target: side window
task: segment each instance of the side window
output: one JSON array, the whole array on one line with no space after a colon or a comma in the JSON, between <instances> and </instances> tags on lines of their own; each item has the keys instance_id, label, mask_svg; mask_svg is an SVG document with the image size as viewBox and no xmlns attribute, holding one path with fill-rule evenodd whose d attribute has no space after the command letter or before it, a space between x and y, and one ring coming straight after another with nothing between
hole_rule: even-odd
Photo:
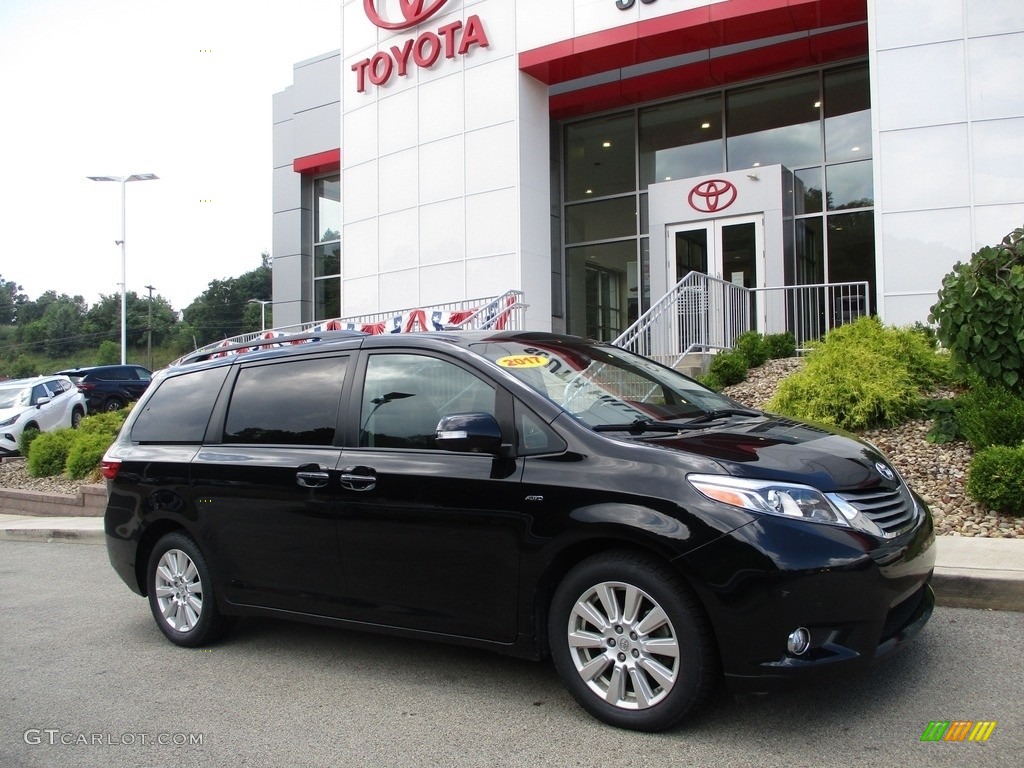
<instances>
[{"instance_id":1,"label":"side window","mask_svg":"<svg viewBox=\"0 0 1024 768\"><path fill-rule=\"evenodd\" d=\"M42 384L36 384L32 390L32 395L31 404L34 405L38 404L40 399L43 398L51 397L50 391Z\"/></svg>"},{"instance_id":2,"label":"side window","mask_svg":"<svg viewBox=\"0 0 1024 768\"><path fill-rule=\"evenodd\" d=\"M136 367L137 368L132 369L134 374L132 377L133 379L137 379L141 381L151 381L151 376L150 372L144 369Z\"/></svg>"},{"instance_id":3,"label":"side window","mask_svg":"<svg viewBox=\"0 0 1024 768\"><path fill-rule=\"evenodd\" d=\"M422 449L435 449L435 431L441 417L457 413L488 413L495 416L495 389L475 375L449 362L424 355L410 354L378 354L370 357L367 368L360 415L359 445L365 447L388 447Z\"/></svg>"},{"instance_id":4,"label":"side window","mask_svg":"<svg viewBox=\"0 0 1024 768\"><path fill-rule=\"evenodd\" d=\"M347 365L347 357L327 357L292 361L242 368L235 383L228 408L223 439L227 443L246 443L288 445L329 445L333 444L341 393Z\"/></svg>"},{"instance_id":5,"label":"side window","mask_svg":"<svg viewBox=\"0 0 1024 768\"><path fill-rule=\"evenodd\" d=\"M515 405L515 418L518 435L518 442L517 453L522 456L536 455L561 452L565 450L567 446L560 436L555 433L546 423L517 401Z\"/></svg>"},{"instance_id":6,"label":"side window","mask_svg":"<svg viewBox=\"0 0 1024 768\"><path fill-rule=\"evenodd\" d=\"M197 444L202 443L212 410L230 367L226 366L167 378L160 383L155 393L146 403L133 425L131 435L133 441L149 443L160 443Z\"/></svg>"}]
</instances>

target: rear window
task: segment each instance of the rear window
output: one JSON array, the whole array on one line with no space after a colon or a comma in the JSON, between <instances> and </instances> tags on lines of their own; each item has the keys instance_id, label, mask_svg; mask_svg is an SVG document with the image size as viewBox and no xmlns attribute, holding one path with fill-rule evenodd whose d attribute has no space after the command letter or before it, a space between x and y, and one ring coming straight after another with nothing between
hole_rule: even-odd
<instances>
[{"instance_id":1,"label":"rear window","mask_svg":"<svg viewBox=\"0 0 1024 768\"><path fill-rule=\"evenodd\" d=\"M146 403L132 427L131 437L133 441L148 443L202 443L214 404L230 367L226 366L167 378L159 384L155 393Z\"/></svg>"}]
</instances>

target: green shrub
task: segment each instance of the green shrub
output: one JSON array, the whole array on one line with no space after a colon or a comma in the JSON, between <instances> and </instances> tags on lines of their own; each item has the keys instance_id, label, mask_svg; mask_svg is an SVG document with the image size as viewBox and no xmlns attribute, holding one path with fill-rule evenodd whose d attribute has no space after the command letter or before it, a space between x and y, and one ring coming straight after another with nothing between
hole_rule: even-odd
<instances>
[{"instance_id":1,"label":"green shrub","mask_svg":"<svg viewBox=\"0 0 1024 768\"><path fill-rule=\"evenodd\" d=\"M948 366L930 347L922 336L909 330L883 326L877 318L865 317L830 332L823 341L812 348L803 369L785 378L767 408L786 415L833 425L848 430L858 430L876 426L893 426L904 422L920 412L923 395L937 383L948 378Z\"/></svg>"},{"instance_id":2,"label":"green shrub","mask_svg":"<svg viewBox=\"0 0 1024 768\"><path fill-rule=\"evenodd\" d=\"M717 388L738 384L746 379L748 367L747 358L737 350L730 350L717 353L710 363L706 378L717 384Z\"/></svg>"},{"instance_id":3,"label":"green shrub","mask_svg":"<svg viewBox=\"0 0 1024 768\"><path fill-rule=\"evenodd\" d=\"M959 367L973 371L990 382L999 383L1018 393L1024 392L1024 313L1019 311L1024 301L1024 228L1018 228L1006 236L998 246L982 248L974 254L968 264L958 263L943 279L936 304L931 307L930 321L937 323L937 336Z\"/></svg>"},{"instance_id":4,"label":"green shrub","mask_svg":"<svg viewBox=\"0 0 1024 768\"><path fill-rule=\"evenodd\" d=\"M40 434L31 444L27 458L27 468L30 475L34 477L52 476L61 474L64 470L68 454L76 435L76 430L70 429L60 429Z\"/></svg>"},{"instance_id":5,"label":"green shrub","mask_svg":"<svg viewBox=\"0 0 1024 768\"><path fill-rule=\"evenodd\" d=\"M130 407L115 411L92 414L85 417L78 428L82 434L98 434L109 435L111 440L116 436L130 411Z\"/></svg>"},{"instance_id":6,"label":"green shrub","mask_svg":"<svg viewBox=\"0 0 1024 768\"><path fill-rule=\"evenodd\" d=\"M745 357L748 368L755 368L764 364L769 358L769 350L764 337L755 331L749 331L740 334L736 337L733 348Z\"/></svg>"},{"instance_id":7,"label":"green shrub","mask_svg":"<svg viewBox=\"0 0 1024 768\"><path fill-rule=\"evenodd\" d=\"M1024 439L1024 399L1010 391L1006 387L975 377L970 382L970 389L956 398L954 402L954 413L958 432L977 450L992 446L1019 446Z\"/></svg>"},{"instance_id":8,"label":"green shrub","mask_svg":"<svg viewBox=\"0 0 1024 768\"><path fill-rule=\"evenodd\" d=\"M765 343L768 349L769 357L775 359L794 357L796 354L796 341L795 336L791 333L787 332L785 333L769 334L764 337Z\"/></svg>"},{"instance_id":9,"label":"green shrub","mask_svg":"<svg viewBox=\"0 0 1024 768\"><path fill-rule=\"evenodd\" d=\"M95 361L95 365L112 365L120 363L120 345L112 340L103 340L100 344L96 353Z\"/></svg>"},{"instance_id":10,"label":"green shrub","mask_svg":"<svg viewBox=\"0 0 1024 768\"><path fill-rule=\"evenodd\" d=\"M984 449L975 454L968 469L966 491L974 499L991 509L1017 515L1024 514L1024 447L993 446Z\"/></svg>"},{"instance_id":11,"label":"green shrub","mask_svg":"<svg viewBox=\"0 0 1024 768\"><path fill-rule=\"evenodd\" d=\"M83 479L89 477L95 473L105 452L113 440L113 436L102 433L81 433L76 435L70 447L65 463L64 474L71 479Z\"/></svg>"},{"instance_id":12,"label":"green shrub","mask_svg":"<svg viewBox=\"0 0 1024 768\"><path fill-rule=\"evenodd\" d=\"M28 457L31 444L41 433L38 429L24 429L19 437L18 445L21 456Z\"/></svg>"}]
</instances>

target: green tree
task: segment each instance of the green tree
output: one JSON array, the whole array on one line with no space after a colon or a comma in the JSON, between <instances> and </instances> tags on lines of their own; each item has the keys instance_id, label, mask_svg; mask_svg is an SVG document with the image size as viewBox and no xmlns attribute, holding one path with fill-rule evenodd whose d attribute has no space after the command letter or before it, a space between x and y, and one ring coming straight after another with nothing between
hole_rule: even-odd
<instances>
[{"instance_id":1,"label":"green tree","mask_svg":"<svg viewBox=\"0 0 1024 768\"><path fill-rule=\"evenodd\" d=\"M989 382L1000 384L1017 393L1024 391L1024 314L1019 310L1024 303L1024 227L1012 231L995 247L984 247L974 254L968 264L957 263L951 272L944 277L937 302L931 309L930 320L938 325L937 336L960 368L977 374Z\"/></svg>"},{"instance_id":2,"label":"green tree","mask_svg":"<svg viewBox=\"0 0 1024 768\"><path fill-rule=\"evenodd\" d=\"M261 266L238 277L210 281L207 289L184 310L184 319L193 330L197 342L200 346L241 333L259 330L260 315L258 305L249 303L250 299L270 300L272 285L271 258L265 251L261 256Z\"/></svg>"},{"instance_id":3,"label":"green tree","mask_svg":"<svg viewBox=\"0 0 1024 768\"><path fill-rule=\"evenodd\" d=\"M23 288L14 281L5 280L0 275L0 324L7 325L14 324L18 318L18 311L21 305L29 300L23 292Z\"/></svg>"}]
</instances>

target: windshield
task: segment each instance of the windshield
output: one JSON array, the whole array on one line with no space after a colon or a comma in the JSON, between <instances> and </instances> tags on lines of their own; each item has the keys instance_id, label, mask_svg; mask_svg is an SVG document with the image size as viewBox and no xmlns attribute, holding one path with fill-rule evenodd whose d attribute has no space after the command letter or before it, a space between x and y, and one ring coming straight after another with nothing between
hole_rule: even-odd
<instances>
[{"instance_id":1,"label":"windshield","mask_svg":"<svg viewBox=\"0 0 1024 768\"><path fill-rule=\"evenodd\" d=\"M0 387L0 409L14 408L20 405L27 405L29 401L30 389L22 386L16 387Z\"/></svg>"},{"instance_id":2,"label":"windshield","mask_svg":"<svg viewBox=\"0 0 1024 768\"><path fill-rule=\"evenodd\" d=\"M736 408L735 403L674 371L647 359L616 347L568 340L547 339L529 344L516 341L484 342L472 345L472 349L504 369L589 426L631 423L639 420L652 422L692 418L720 409Z\"/></svg>"}]
</instances>

